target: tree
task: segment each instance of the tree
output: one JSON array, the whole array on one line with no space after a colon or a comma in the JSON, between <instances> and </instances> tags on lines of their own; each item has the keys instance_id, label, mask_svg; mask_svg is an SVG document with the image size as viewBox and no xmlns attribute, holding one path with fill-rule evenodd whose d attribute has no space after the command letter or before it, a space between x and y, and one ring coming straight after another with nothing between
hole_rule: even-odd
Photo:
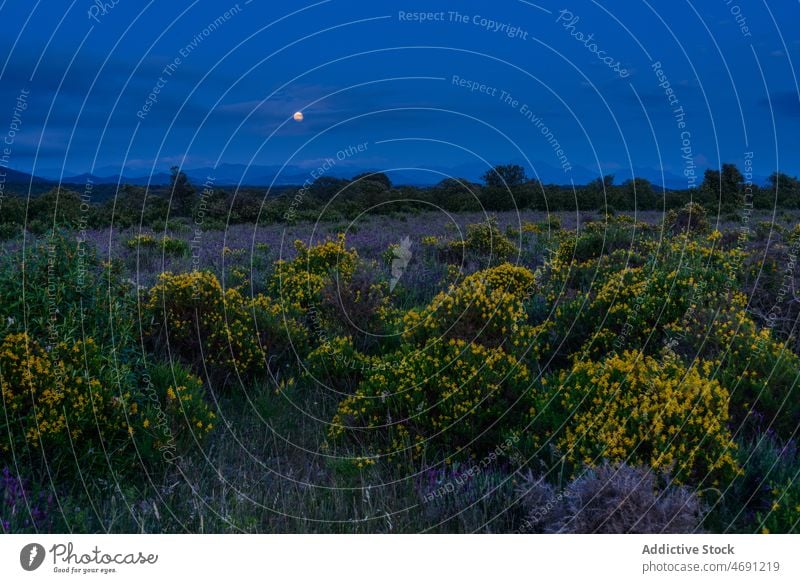
<instances>
[{"instance_id":1,"label":"tree","mask_svg":"<svg viewBox=\"0 0 800 583\"><path fill-rule=\"evenodd\" d=\"M704 178L701 188L702 202L706 204L712 204L718 200L720 205L728 208L741 206L743 197L742 188L744 177L734 164L723 164L721 170L707 169L704 174Z\"/></svg>"},{"instance_id":2,"label":"tree","mask_svg":"<svg viewBox=\"0 0 800 583\"><path fill-rule=\"evenodd\" d=\"M613 187L614 175L607 175L595 179L591 181L582 188L578 188L578 208L582 210L599 209L604 209L609 205L613 211L619 201L614 201L614 191Z\"/></svg>"},{"instance_id":3,"label":"tree","mask_svg":"<svg viewBox=\"0 0 800 583\"><path fill-rule=\"evenodd\" d=\"M527 181L525 170L522 166L510 164L511 165L500 165L496 166L491 170L485 173L482 177L487 187L502 188L514 188L523 184Z\"/></svg>"},{"instance_id":4,"label":"tree","mask_svg":"<svg viewBox=\"0 0 800 583\"><path fill-rule=\"evenodd\" d=\"M374 182L382 185L384 190L388 190L392 187L391 181L385 173L377 172L366 172L353 177L351 182L366 181Z\"/></svg>"},{"instance_id":5,"label":"tree","mask_svg":"<svg viewBox=\"0 0 800 583\"><path fill-rule=\"evenodd\" d=\"M34 232L42 232L60 227L77 228L82 214L81 207L82 202L79 193L61 187L57 187L37 197L31 199L28 216L31 223L37 221L36 228L29 228Z\"/></svg>"},{"instance_id":6,"label":"tree","mask_svg":"<svg viewBox=\"0 0 800 583\"><path fill-rule=\"evenodd\" d=\"M169 193L171 210L173 215L186 217L189 216L192 210L195 190L189 181L185 173L181 171L178 166L171 167L171 179Z\"/></svg>"},{"instance_id":7,"label":"tree","mask_svg":"<svg viewBox=\"0 0 800 583\"><path fill-rule=\"evenodd\" d=\"M775 203L778 207L785 208L796 208L800 207L800 182L797 178L789 176L785 174L775 172L769 178L769 195L775 197Z\"/></svg>"},{"instance_id":8,"label":"tree","mask_svg":"<svg viewBox=\"0 0 800 583\"><path fill-rule=\"evenodd\" d=\"M314 181L309 190L312 197L320 201L327 201L340 194L349 184L347 180L330 176L321 176Z\"/></svg>"},{"instance_id":9,"label":"tree","mask_svg":"<svg viewBox=\"0 0 800 583\"><path fill-rule=\"evenodd\" d=\"M642 178L633 178L635 179L625 181L621 186L619 190L621 194L620 197L625 203L618 208L645 210L659 209L661 206L655 192L651 182Z\"/></svg>"},{"instance_id":10,"label":"tree","mask_svg":"<svg viewBox=\"0 0 800 583\"><path fill-rule=\"evenodd\" d=\"M721 182L722 204L728 206L741 206L743 199L743 191L744 177L738 169L735 164L723 164L721 172Z\"/></svg>"},{"instance_id":11,"label":"tree","mask_svg":"<svg viewBox=\"0 0 800 583\"><path fill-rule=\"evenodd\" d=\"M481 191L481 187L463 178L448 178L441 181L430 189L428 199L434 204L452 212L467 211L475 211L480 210L480 206L479 199Z\"/></svg>"}]
</instances>

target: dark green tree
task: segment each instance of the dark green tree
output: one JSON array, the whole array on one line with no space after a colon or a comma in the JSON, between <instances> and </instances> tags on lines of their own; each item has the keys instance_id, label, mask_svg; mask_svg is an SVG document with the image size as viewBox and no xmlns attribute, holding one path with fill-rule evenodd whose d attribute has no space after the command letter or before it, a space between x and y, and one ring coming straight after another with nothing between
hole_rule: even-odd
<instances>
[{"instance_id":1,"label":"dark green tree","mask_svg":"<svg viewBox=\"0 0 800 583\"><path fill-rule=\"evenodd\" d=\"M704 179L700 187L699 202L707 206L712 207L719 205L724 208L729 209L740 207L742 203L744 177L734 164L723 164L721 170L707 169L704 174Z\"/></svg>"},{"instance_id":2,"label":"dark green tree","mask_svg":"<svg viewBox=\"0 0 800 583\"><path fill-rule=\"evenodd\" d=\"M527 181L525 170L522 166L510 164L508 165L499 165L488 171L482 177L487 187L502 188L514 188L523 184Z\"/></svg>"},{"instance_id":3,"label":"dark green tree","mask_svg":"<svg viewBox=\"0 0 800 583\"><path fill-rule=\"evenodd\" d=\"M174 216L186 217L190 216L193 206L196 189L192 186L184 172L180 170L178 166L171 167L171 178L168 195L170 199L171 214Z\"/></svg>"},{"instance_id":4,"label":"dark green tree","mask_svg":"<svg viewBox=\"0 0 800 583\"><path fill-rule=\"evenodd\" d=\"M379 172L366 172L353 177L351 182L373 182L379 184L383 187L383 190L388 190L392 187L391 181L385 173Z\"/></svg>"},{"instance_id":5,"label":"dark green tree","mask_svg":"<svg viewBox=\"0 0 800 583\"><path fill-rule=\"evenodd\" d=\"M773 199L776 205L781 208L791 208L795 209L800 208L800 182L796 177L792 177L782 173L773 173L769 178L769 184L766 195L771 199L768 208L772 206Z\"/></svg>"},{"instance_id":6,"label":"dark green tree","mask_svg":"<svg viewBox=\"0 0 800 583\"><path fill-rule=\"evenodd\" d=\"M618 189L621 206L617 207L629 210L650 210L662 208L661 201L657 195L651 182L642 178L633 178L635 179L625 181Z\"/></svg>"}]
</instances>

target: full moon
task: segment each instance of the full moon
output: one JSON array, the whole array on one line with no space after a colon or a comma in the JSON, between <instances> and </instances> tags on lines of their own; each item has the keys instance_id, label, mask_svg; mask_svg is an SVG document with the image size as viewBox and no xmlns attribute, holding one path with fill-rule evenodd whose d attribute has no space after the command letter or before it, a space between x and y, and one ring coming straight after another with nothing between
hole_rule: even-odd
<instances>
[{"instance_id":1,"label":"full moon","mask_svg":"<svg viewBox=\"0 0 800 583\"><path fill-rule=\"evenodd\" d=\"M298 122L303 121L304 117L303 113L299 111L295 113L294 112L293 119Z\"/></svg>"}]
</instances>

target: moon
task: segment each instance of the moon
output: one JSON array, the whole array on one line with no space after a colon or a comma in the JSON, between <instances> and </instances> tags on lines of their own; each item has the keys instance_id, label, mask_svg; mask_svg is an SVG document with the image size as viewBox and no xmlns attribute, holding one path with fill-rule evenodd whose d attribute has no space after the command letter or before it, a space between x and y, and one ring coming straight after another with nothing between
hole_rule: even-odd
<instances>
[{"instance_id":1,"label":"moon","mask_svg":"<svg viewBox=\"0 0 800 583\"><path fill-rule=\"evenodd\" d=\"M303 121L304 117L304 115L302 112L298 111L293 114L293 119L298 122L299 122Z\"/></svg>"}]
</instances>

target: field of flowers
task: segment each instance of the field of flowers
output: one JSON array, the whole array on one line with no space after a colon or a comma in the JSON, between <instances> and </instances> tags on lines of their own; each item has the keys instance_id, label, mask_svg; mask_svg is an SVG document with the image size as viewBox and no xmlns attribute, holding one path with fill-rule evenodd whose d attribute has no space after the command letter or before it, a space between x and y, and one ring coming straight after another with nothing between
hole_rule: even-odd
<instances>
[{"instance_id":1,"label":"field of flowers","mask_svg":"<svg viewBox=\"0 0 800 583\"><path fill-rule=\"evenodd\" d=\"M9 532L800 532L800 412L797 269L800 229L795 214L716 221L692 203L674 212L627 215L517 213L379 216L358 222L234 227L209 232L173 224L169 233L138 230L58 231L4 241L0 281L0 384L3 392L0 420L0 527Z\"/></svg>"}]
</instances>

